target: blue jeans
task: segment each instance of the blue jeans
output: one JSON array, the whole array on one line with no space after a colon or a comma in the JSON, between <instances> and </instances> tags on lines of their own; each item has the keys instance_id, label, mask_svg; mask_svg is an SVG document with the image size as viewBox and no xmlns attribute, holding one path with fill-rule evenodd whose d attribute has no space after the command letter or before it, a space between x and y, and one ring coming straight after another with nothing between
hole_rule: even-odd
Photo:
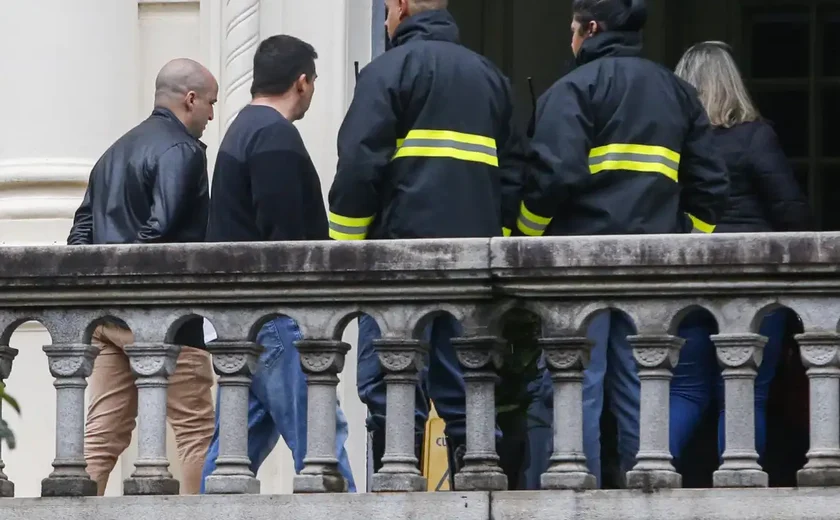
<instances>
[{"instance_id":1,"label":"blue jeans","mask_svg":"<svg viewBox=\"0 0 840 520\"><path fill-rule=\"evenodd\" d=\"M639 449L640 405L640 383L634 358L627 336L635 334L635 327L628 317L619 311L609 310L598 314L590 323L587 335L593 342L589 366L584 372L583 393L583 422L584 450L589 471L596 477L598 488L601 484L600 422L603 407L604 391L609 392L611 410L617 421L618 451L622 475L633 468Z\"/></svg>"},{"instance_id":2,"label":"blue jeans","mask_svg":"<svg viewBox=\"0 0 840 520\"><path fill-rule=\"evenodd\" d=\"M306 378L300 364L300 357L294 342L302 338L299 328L291 318L279 317L265 324L257 335L257 343L264 347L250 389L248 419L248 453L251 463L250 468L255 475L282 435L293 456L296 474L303 469L307 446L307 393ZM348 435L347 421L339 405L336 410L336 450L340 472L347 481L350 493L356 489L345 446ZM201 492L204 493L204 480L215 470L219 449L219 411L217 394L216 429L208 450L203 471Z\"/></svg>"},{"instance_id":3,"label":"blue jeans","mask_svg":"<svg viewBox=\"0 0 840 520\"><path fill-rule=\"evenodd\" d=\"M430 354L425 368L421 371L416 391L415 410L415 431L418 436L423 434L430 409L429 398L434 402L437 413L445 422L446 436L462 439L466 436L465 425L466 421L465 404L466 389L461 368L450 340L461 335L462 329L460 323L449 315L443 315L435 318L424 332L424 339L430 343ZM358 365L358 377L357 382L359 397L369 410L368 429L378 431L384 431L386 407L386 387L382 370L372 341L381 337L381 331L375 320L369 316L364 315L359 318Z\"/></svg>"},{"instance_id":4,"label":"blue jeans","mask_svg":"<svg viewBox=\"0 0 840 520\"><path fill-rule=\"evenodd\" d=\"M688 315L680 325L678 335L686 340L681 350L679 362L674 371L670 393L670 450L677 463L691 437L713 399L718 401L718 444L719 454L723 453L725 446L724 403L723 382L713 343L710 337L718 328L712 315L706 311L698 310ZM766 404L770 386L781 355L786 322L786 310L780 309L767 315L761 323L759 333L769 338L763 350L763 359L758 371L754 388L755 410L755 433L756 449L761 459L764 455L766 442Z\"/></svg>"}]
</instances>

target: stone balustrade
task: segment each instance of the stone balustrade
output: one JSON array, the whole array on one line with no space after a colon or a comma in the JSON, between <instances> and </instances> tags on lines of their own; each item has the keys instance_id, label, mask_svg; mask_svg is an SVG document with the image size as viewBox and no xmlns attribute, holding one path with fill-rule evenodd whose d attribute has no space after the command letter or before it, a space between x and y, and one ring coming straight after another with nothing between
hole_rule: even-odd
<instances>
[{"instance_id":1,"label":"stone balustrade","mask_svg":"<svg viewBox=\"0 0 840 520\"><path fill-rule=\"evenodd\" d=\"M722 508L703 517L690 510L674 515L682 506L666 493L659 509L644 492L682 487L668 448L669 382L683 341L674 335L683 316L702 306L716 318L720 332L713 337L725 382L727 447L713 483L718 488L762 488L768 484L754 448L753 385L765 338L756 333L763 316L782 305L799 314L805 331L798 338L809 380L811 445L807 463L798 475L800 488L840 486L840 234L695 235L339 242L0 248L0 380L8 377L16 351L8 347L10 336L21 322L37 320L49 330L54 344L44 347L55 382L58 407L54 470L42 483L42 496L84 496L96 493L83 459L84 389L98 350L90 345L93 329L105 317L116 317L131 326L136 342L127 347L139 391L139 442L135 473L123 483L125 495L177 494L165 456L165 389L178 349L171 341L185 320L202 315L214 325L219 339L209 345L222 391L219 468L207 481L208 493L250 494L259 492L259 483L248 468L246 437L247 388L260 350L253 342L261 325L277 314L295 318L305 339L298 344L309 387L309 432L305 468L293 483L296 494L345 491L334 456L336 383L352 347L341 341L344 326L364 312L378 321L383 337L376 343L388 387L387 445L382 468L372 481L375 490L397 492L425 490L413 450L413 387L427 347L420 339L425 325L438 313L450 313L462 323L463 335L453 341L467 381L467 453L455 483L459 490L491 493L485 505L508 496L486 518L519 518L510 504L518 503L524 519L547 514L550 504L568 508L569 519L584 511L563 493L595 487L583 455L581 380L591 346L584 333L593 315L605 309L620 309L633 320L637 333L630 337L642 384L640 450L626 485L643 491L592 491L592 499L647 500L651 518L762 518L739 508ZM513 309L525 309L540 317L543 349L554 386L554 452L539 493L496 493L508 487L493 445L494 386L499 360L501 322ZM813 518L822 518L818 505L830 494L803 489L783 492L753 490L744 503L759 503L777 496L775 518L798 518L784 508L810 504ZM456 518L451 498L427 511L441 518ZM5 477L0 460L0 496L13 496L13 485ZM587 510L605 519L612 505L592 506ZM740 496L729 490L710 490L707 498ZM306 511L298 514L316 516L315 502L304 500ZM387 518L409 518L408 511L383 512ZM362 507L364 496L356 495L347 503ZM545 499L529 505L515 496ZM465 495L481 503L488 494Z\"/></svg>"}]
</instances>

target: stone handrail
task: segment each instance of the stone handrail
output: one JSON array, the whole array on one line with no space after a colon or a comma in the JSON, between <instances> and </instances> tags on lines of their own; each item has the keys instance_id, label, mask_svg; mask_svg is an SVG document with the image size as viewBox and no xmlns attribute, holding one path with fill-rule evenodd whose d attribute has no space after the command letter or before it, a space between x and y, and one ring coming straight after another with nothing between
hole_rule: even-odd
<instances>
[{"instance_id":1,"label":"stone handrail","mask_svg":"<svg viewBox=\"0 0 840 520\"><path fill-rule=\"evenodd\" d=\"M766 338L755 333L763 316L779 306L789 307L801 317L805 333L798 336L811 387L811 443L808 465L799 473L800 486L840 485L840 334L840 233L698 235L382 241L352 243L322 242L0 248L0 380L7 378L16 351L8 347L10 335L23 321L38 320L49 330L54 344L45 347L58 399L55 470L42 484L43 496L88 495L95 493L83 458L84 389L98 350L90 345L93 329L105 317L118 317L132 328L136 343L127 347L139 391L140 440L137 471L125 484L125 494L173 493L165 452L163 391L179 347L170 344L179 328L190 317L203 316L212 322L219 338L209 345L225 398L221 404L221 451L217 470L206 485L210 493L253 493L260 486L248 468L244 414L247 407L247 387L259 350L253 342L262 323L281 313L297 320L305 339L298 344L309 387L310 430L304 471L295 478L295 492L307 493L344 490L333 456L335 389L349 346L340 339L347 323L364 312L375 318L383 332L378 348L390 396L411 407L410 387L425 347L419 339L427 321L438 312L449 312L463 324L463 336L453 341L464 369L469 397L467 463L455 480L460 490L497 490L507 488L493 447L493 385L501 320L511 309L524 308L541 317L543 348L555 388L555 450L549 470L542 478L542 489L583 489L594 485L582 458L581 374L588 357L587 322L599 311L609 307L627 312L638 330L630 338L642 383L641 436L636 468L628 474L628 486L649 489L681 486L668 452L668 384L683 341L674 335L681 319L692 309L703 307L716 317L720 332L713 337L726 385L726 450L714 480L717 487L767 487L767 476L758 465L754 444L752 384ZM373 481L376 490L409 491L426 488L414 464L412 414L388 417L385 465ZM0 464L0 496L14 493Z\"/></svg>"}]
</instances>

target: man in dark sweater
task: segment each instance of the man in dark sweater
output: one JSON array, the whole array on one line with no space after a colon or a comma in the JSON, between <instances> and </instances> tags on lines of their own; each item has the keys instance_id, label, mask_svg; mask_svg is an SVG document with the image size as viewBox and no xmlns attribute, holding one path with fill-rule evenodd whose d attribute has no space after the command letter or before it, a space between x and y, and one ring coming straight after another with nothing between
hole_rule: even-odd
<instances>
[{"instance_id":1,"label":"man in dark sweater","mask_svg":"<svg viewBox=\"0 0 840 520\"><path fill-rule=\"evenodd\" d=\"M251 90L253 102L241 110L226 132L218 153L212 185L207 242L303 240L328 240L328 225L319 177L294 122L302 118L309 108L314 91L316 53L312 46L294 37L280 35L271 37L261 43L254 58L254 78ZM295 341L301 339L300 330L294 321L286 317L279 317L265 324L258 334L257 341L264 349L251 386L248 423L249 429L248 448L252 472L256 473L282 435L293 455L296 472L301 472L306 451L307 419L307 387ZM337 430L336 445L339 468L351 492L356 490L344 444L348 435L347 422L339 406L336 411ZM215 435L208 451L204 471L205 478L215 470L219 447L217 419Z\"/></svg>"}]
</instances>

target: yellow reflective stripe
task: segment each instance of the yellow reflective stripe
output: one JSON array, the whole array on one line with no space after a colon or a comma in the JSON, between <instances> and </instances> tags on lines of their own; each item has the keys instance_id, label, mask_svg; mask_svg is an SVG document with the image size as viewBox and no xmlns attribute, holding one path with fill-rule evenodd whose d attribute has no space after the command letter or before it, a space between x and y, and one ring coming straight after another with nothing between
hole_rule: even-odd
<instances>
[{"instance_id":1,"label":"yellow reflective stripe","mask_svg":"<svg viewBox=\"0 0 840 520\"><path fill-rule=\"evenodd\" d=\"M524 234L530 236L542 236L552 219L551 217L543 217L531 212L525 205L523 201L520 206L520 214L517 220L517 228Z\"/></svg>"},{"instance_id":2,"label":"yellow reflective stripe","mask_svg":"<svg viewBox=\"0 0 840 520\"><path fill-rule=\"evenodd\" d=\"M432 157L447 158L482 163L498 167L498 161L496 143L495 139L489 137L446 130L410 130L404 139L397 139L397 148L392 160L407 157Z\"/></svg>"},{"instance_id":3,"label":"yellow reflective stripe","mask_svg":"<svg viewBox=\"0 0 840 520\"><path fill-rule=\"evenodd\" d=\"M510 228L504 227L502 229L503 237L510 237L512 233L512 231Z\"/></svg>"},{"instance_id":4,"label":"yellow reflective stripe","mask_svg":"<svg viewBox=\"0 0 840 520\"><path fill-rule=\"evenodd\" d=\"M713 233L716 226L703 221L691 214L688 215L692 222L695 229L700 232L705 233Z\"/></svg>"},{"instance_id":5,"label":"yellow reflective stripe","mask_svg":"<svg viewBox=\"0 0 840 520\"><path fill-rule=\"evenodd\" d=\"M468 144L472 144L496 149L496 141L492 138L478 135L445 130L421 130L417 129L408 132L406 139L446 140L450 140Z\"/></svg>"},{"instance_id":6,"label":"yellow reflective stripe","mask_svg":"<svg viewBox=\"0 0 840 520\"><path fill-rule=\"evenodd\" d=\"M643 172L660 173L676 182L678 181L678 170L662 164L656 163L632 161L605 161L595 165L590 165L590 173L595 174L605 170L625 170Z\"/></svg>"},{"instance_id":7,"label":"yellow reflective stripe","mask_svg":"<svg viewBox=\"0 0 840 520\"><path fill-rule=\"evenodd\" d=\"M372 222L375 216L365 217L347 217L330 212L328 213L329 222L329 237L335 240L362 240L366 238L369 226Z\"/></svg>"},{"instance_id":8,"label":"yellow reflective stripe","mask_svg":"<svg viewBox=\"0 0 840 520\"><path fill-rule=\"evenodd\" d=\"M594 148L590 151L589 158L590 173L594 174L607 170L622 170L659 173L677 182L680 159L680 154L665 147L658 146L631 144L612 144Z\"/></svg>"},{"instance_id":9,"label":"yellow reflective stripe","mask_svg":"<svg viewBox=\"0 0 840 520\"><path fill-rule=\"evenodd\" d=\"M498 158L479 152L466 151L448 147L433 148L419 147L403 147L398 150L393 159L405 157L426 157L449 158L473 162L483 163L492 166L498 167Z\"/></svg>"}]
</instances>

